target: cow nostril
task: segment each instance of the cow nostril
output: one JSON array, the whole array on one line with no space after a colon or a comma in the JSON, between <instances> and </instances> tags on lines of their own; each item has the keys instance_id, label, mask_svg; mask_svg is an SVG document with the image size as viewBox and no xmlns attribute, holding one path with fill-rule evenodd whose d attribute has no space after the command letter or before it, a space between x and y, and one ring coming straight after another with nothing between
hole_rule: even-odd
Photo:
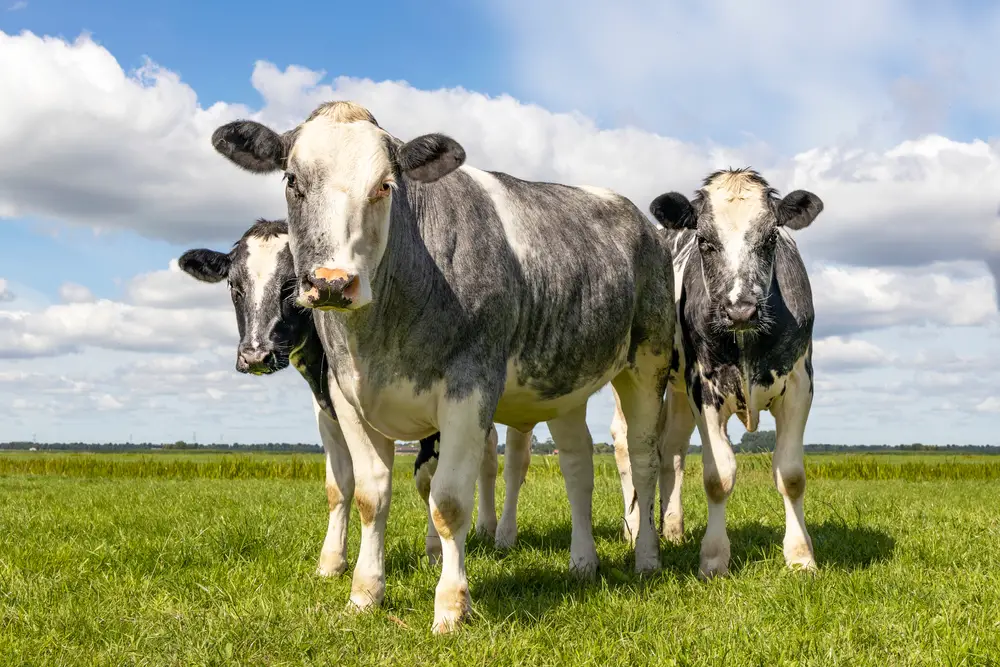
<instances>
[{"instance_id":1,"label":"cow nostril","mask_svg":"<svg viewBox=\"0 0 1000 667\"><path fill-rule=\"evenodd\" d=\"M753 319L757 311L756 304L750 303L741 303L727 307L727 314L732 322L742 324L746 323Z\"/></svg>"}]
</instances>

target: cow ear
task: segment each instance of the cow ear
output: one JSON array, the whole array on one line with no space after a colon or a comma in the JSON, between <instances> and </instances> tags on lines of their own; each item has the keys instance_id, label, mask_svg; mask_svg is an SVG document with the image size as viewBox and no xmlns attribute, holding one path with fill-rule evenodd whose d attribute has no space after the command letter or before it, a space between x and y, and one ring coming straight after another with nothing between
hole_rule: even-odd
<instances>
[{"instance_id":1,"label":"cow ear","mask_svg":"<svg viewBox=\"0 0 1000 667\"><path fill-rule=\"evenodd\" d=\"M240 167L250 172L264 174L284 169L293 134L291 132L281 135L261 123L247 120L237 120L218 127L212 135L211 141L215 150Z\"/></svg>"},{"instance_id":2,"label":"cow ear","mask_svg":"<svg viewBox=\"0 0 1000 667\"><path fill-rule=\"evenodd\" d=\"M442 134L428 134L416 138L404 144L399 148L398 159L401 170L409 177L420 182L433 182L447 175L463 164L466 158L465 150L458 142Z\"/></svg>"},{"instance_id":3,"label":"cow ear","mask_svg":"<svg viewBox=\"0 0 1000 667\"><path fill-rule=\"evenodd\" d=\"M697 217L690 201L683 194L676 192L669 192L656 197L650 205L650 211L654 218L666 228L675 230L684 229L695 229L697 225Z\"/></svg>"},{"instance_id":4,"label":"cow ear","mask_svg":"<svg viewBox=\"0 0 1000 667\"><path fill-rule=\"evenodd\" d=\"M178 263L182 271L203 282L215 283L227 278L232 262L230 255L208 249L193 249L187 251L180 256Z\"/></svg>"},{"instance_id":5,"label":"cow ear","mask_svg":"<svg viewBox=\"0 0 1000 667\"><path fill-rule=\"evenodd\" d=\"M805 190L796 190L786 195L779 203L777 207L777 214L778 224L794 230L800 230L808 227L815 218L822 212L824 205L818 196Z\"/></svg>"}]
</instances>

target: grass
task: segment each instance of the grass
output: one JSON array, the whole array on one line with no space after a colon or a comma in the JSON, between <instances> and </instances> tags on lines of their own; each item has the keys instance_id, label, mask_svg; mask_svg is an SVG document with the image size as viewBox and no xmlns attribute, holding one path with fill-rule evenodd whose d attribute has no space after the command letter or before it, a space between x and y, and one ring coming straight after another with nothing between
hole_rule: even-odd
<instances>
[{"instance_id":1,"label":"grass","mask_svg":"<svg viewBox=\"0 0 1000 667\"><path fill-rule=\"evenodd\" d=\"M809 456L806 513L821 571L815 576L786 573L780 551L785 515L769 477L769 456L742 455L728 518L733 557L732 577L704 584L697 580L698 544L707 516L697 457L690 457L684 489L688 530L682 546L662 546L663 573L642 580L631 573L630 551L620 538L621 496L612 458L597 457L595 528L602 565L596 582L582 583L568 576L569 510L555 457L535 457L521 500L519 545L507 555L470 538L468 564L476 616L457 636L441 638L430 635L436 574L422 554L426 514L411 482L412 456L398 457L387 547L388 592L385 608L361 617L344 613L350 579L323 580L312 575L326 525L321 458L312 455L52 454L35 452L0 455L0 664L122 665L263 664L357 664L786 665L1000 665L1000 472L990 457L906 455ZM357 552L357 513L351 524L351 556Z\"/></svg>"}]
</instances>

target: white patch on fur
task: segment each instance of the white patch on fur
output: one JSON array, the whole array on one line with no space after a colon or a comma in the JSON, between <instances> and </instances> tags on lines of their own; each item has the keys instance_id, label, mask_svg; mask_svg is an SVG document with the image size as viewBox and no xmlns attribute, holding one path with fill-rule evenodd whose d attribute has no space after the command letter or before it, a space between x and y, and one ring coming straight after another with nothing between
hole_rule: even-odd
<instances>
[{"instance_id":1,"label":"white patch on fur","mask_svg":"<svg viewBox=\"0 0 1000 667\"><path fill-rule=\"evenodd\" d=\"M738 269L746 256L746 235L750 225L764 213L763 199L764 191L762 187L750 179L747 174L737 173L725 173L718 176L702 189L706 199L710 203L713 216L713 222L729 267L734 271Z\"/></svg>"},{"instance_id":2,"label":"white patch on fur","mask_svg":"<svg viewBox=\"0 0 1000 667\"><path fill-rule=\"evenodd\" d=\"M270 238L249 237L246 244L248 253L246 262L246 266L251 286L251 298L254 309L259 310L266 297L266 289L278 268L278 255L284 250L288 243L287 234L280 234ZM251 318L250 326L249 339L252 345L260 345L258 318Z\"/></svg>"},{"instance_id":3,"label":"white patch on fur","mask_svg":"<svg viewBox=\"0 0 1000 667\"><path fill-rule=\"evenodd\" d=\"M462 165L459 169L473 179L485 192L493 204L502 225L506 239L519 261L523 261L535 254L533 248L526 243L519 231L519 215L514 203L508 196L506 189L498 179L489 173L468 165Z\"/></svg>"},{"instance_id":4,"label":"white patch on fur","mask_svg":"<svg viewBox=\"0 0 1000 667\"><path fill-rule=\"evenodd\" d=\"M576 188L605 200L615 201L619 199L620 195L616 192L607 188L587 185L580 185Z\"/></svg>"}]
</instances>

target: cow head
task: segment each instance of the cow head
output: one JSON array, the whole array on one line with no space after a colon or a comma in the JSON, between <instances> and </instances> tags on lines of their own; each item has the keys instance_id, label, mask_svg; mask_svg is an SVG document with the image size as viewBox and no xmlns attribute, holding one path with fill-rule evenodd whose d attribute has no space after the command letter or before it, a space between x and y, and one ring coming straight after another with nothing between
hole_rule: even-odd
<instances>
[{"instance_id":1,"label":"cow head","mask_svg":"<svg viewBox=\"0 0 1000 667\"><path fill-rule=\"evenodd\" d=\"M464 163L465 151L454 140L439 134L425 135L403 144L380 128L368 110L349 102L331 102L318 107L304 123L283 135L253 121L237 121L217 128L212 139L215 149L242 168L259 173L283 170L291 241L296 263L300 267L298 303L306 308L356 310L373 301L372 280L384 253L388 239L393 196L402 185L402 175L419 182L432 182L446 175Z\"/></svg>"},{"instance_id":2,"label":"cow head","mask_svg":"<svg viewBox=\"0 0 1000 667\"><path fill-rule=\"evenodd\" d=\"M302 339L310 314L294 304L294 292L297 281L288 241L287 227L284 221L260 220L250 228L227 254L207 249L191 249L182 254L178 262L181 269L198 280L215 283L227 279L235 311L240 337L235 368L241 373L270 374L288 366L290 352Z\"/></svg>"},{"instance_id":3,"label":"cow head","mask_svg":"<svg viewBox=\"0 0 1000 667\"><path fill-rule=\"evenodd\" d=\"M694 230L712 311L717 325L729 331L752 332L766 324L767 316L762 310L770 289L779 227L797 230L807 227L823 210L823 203L815 194L799 189L781 198L757 172L747 169L717 171L706 179L692 202L676 191L660 195L649 205L652 215L667 228Z\"/></svg>"}]
</instances>

